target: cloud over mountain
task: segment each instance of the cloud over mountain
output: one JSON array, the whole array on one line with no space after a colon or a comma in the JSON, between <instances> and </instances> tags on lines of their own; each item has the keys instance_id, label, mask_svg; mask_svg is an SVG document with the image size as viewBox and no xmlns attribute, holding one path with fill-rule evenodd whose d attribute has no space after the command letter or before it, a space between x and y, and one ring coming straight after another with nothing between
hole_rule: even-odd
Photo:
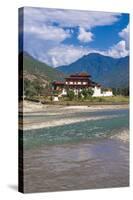
<instances>
[{"instance_id":1,"label":"cloud over mountain","mask_svg":"<svg viewBox=\"0 0 133 200\"><path fill-rule=\"evenodd\" d=\"M111 31L105 31L116 25L122 18L123 15L121 13L101 12L73 10L56 9L40 8L34 8L26 7L20 11L20 18L24 13L24 26L22 31L22 26L20 26L20 36L23 30L24 32L24 50L28 52L33 56L41 61L45 62L54 67L66 64L70 64L82 56L91 53L95 52L99 53L103 55L108 55L114 57L123 57L129 54L129 25L125 24L124 28L120 30L119 28L115 36L111 37L110 36ZM103 29L102 33L98 34L99 29ZM105 43L104 38L108 38ZM121 20L121 25L123 23Z\"/></svg>"}]
</instances>

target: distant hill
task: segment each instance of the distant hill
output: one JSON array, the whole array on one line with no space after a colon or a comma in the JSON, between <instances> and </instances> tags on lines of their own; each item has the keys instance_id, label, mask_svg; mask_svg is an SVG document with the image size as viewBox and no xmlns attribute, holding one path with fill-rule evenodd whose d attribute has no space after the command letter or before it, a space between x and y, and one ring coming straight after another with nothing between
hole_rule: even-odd
<instances>
[{"instance_id":1,"label":"distant hill","mask_svg":"<svg viewBox=\"0 0 133 200\"><path fill-rule=\"evenodd\" d=\"M23 85L21 84L22 82L20 81L23 81L24 90L20 89L19 92L19 96L21 100L21 97L25 96L25 98L37 100L38 101L37 97L39 98L41 95L47 97L45 96L51 95L51 88L50 83L55 80L63 80L64 78L64 73L61 72L56 69L51 67L45 63L43 63L37 60L27 53L25 52L19 54L19 63L20 67L19 76L20 85ZM23 65L23 69L22 71L22 67Z\"/></svg>"},{"instance_id":2,"label":"distant hill","mask_svg":"<svg viewBox=\"0 0 133 200\"><path fill-rule=\"evenodd\" d=\"M42 79L47 82L55 80L62 80L64 77L65 76L63 72L61 72L56 69L51 67L45 63L43 63L37 60L30 55L26 52L22 52L24 53L20 53L19 56L20 59L23 59L23 64L24 78L26 77L28 79L36 79L34 78Z\"/></svg>"},{"instance_id":3,"label":"distant hill","mask_svg":"<svg viewBox=\"0 0 133 200\"><path fill-rule=\"evenodd\" d=\"M82 72L86 72L90 74L91 75L93 80L99 83L105 87L128 87L129 83L129 56L122 58L113 58L108 56L104 56L100 54L96 53L92 53L82 57L73 63L68 65L67 65L62 66L55 68L62 72L66 74L77 73Z\"/></svg>"}]
</instances>

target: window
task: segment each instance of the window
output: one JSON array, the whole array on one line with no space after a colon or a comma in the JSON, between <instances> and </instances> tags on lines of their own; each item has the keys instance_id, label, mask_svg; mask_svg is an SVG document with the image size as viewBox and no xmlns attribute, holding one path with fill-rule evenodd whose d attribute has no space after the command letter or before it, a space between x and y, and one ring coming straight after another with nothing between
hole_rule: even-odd
<instances>
[{"instance_id":1,"label":"window","mask_svg":"<svg viewBox=\"0 0 133 200\"><path fill-rule=\"evenodd\" d=\"M87 83L88 82L83 82L83 85L86 85Z\"/></svg>"}]
</instances>

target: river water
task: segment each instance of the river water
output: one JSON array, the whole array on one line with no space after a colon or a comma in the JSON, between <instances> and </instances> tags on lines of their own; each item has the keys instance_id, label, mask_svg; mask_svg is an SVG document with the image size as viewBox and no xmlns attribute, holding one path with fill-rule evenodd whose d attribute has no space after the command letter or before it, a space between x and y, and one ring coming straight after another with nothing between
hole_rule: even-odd
<instances>
[{"instance_id":1,"label":"river water","mask_svg":"<svg viewBox=\"0 0 133 200\"><path fill-rule=\"evenodd\" d=\"M84 189L97 188L118 187L129 186L129 142L122 139L122 137L129 134L129 113L128 109L120 109L118 110L108 110L93 112L72 113L70 117L65 114L66 119L75 118L104 116L106 117L98 120L83 121L65 125L37 129L25 130L23 135L24 145L24 192L41 192ZM43 113L36 115L27 115L26 119L35 123L41 121L47 121L55 119L59 120L64 116L60 115L46 115ZM120 138L119 135L123 135Z\"/></svg>"}]
</instances>

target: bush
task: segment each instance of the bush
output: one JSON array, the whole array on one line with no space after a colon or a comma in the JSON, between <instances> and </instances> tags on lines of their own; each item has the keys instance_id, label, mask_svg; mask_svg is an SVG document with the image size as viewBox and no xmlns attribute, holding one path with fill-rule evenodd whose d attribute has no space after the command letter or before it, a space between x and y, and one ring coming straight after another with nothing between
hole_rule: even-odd
<instances>
[{"instance_id":1,"label":"bush","mask_svg":"<svg viewBox=\"0 0 133 200\"><path fill-rule=\"evenodd\" d=\"M95 92L93 90L89 88L90 89L83 89L82 92L81 92L84 97L84 99L90 98L93 94Z\"/></svg>"},{"instance_id":2,"label":"bush","mask_svg":"<svg viewBox=\"0 0 133 200\"><path fill-rule=\"evenodd\" d=\"M74 99L75 95L73 90L68 90L67 92L67 96L70 101L72 101Z\"/></svg>"},{"instance_id":3,"label":"bush","mask_svg":"<svg viewBox=\"0 0 133 200\"><path fill-rule=\"evenodd\" d=\"M41 82L37 80L33 80L33 81L26 79L24 81L24 95L27 97L39 96L44 93L43 92L44 89Z\"/></svg>"},{"instance_id":4,"label":"bush","mask_svg":"<svg viewBox=\"0 0 133 200\"><path fill-rule=\"evenodd\" d=\"M129 96L129 87L125 87L127 88L112 88L113 93L115 96L120 95L125 96Z\"/></svg>"},{"instance_id":5,"label":"bush","mask_svg":"<svg viewBox=\"0 0 133 200\"><path fill-rule=\"evenodd\" d=\"M78 94L78 99L81 100L82 98L82 93L80 91Z\"/></svg>"}]
</instances>

